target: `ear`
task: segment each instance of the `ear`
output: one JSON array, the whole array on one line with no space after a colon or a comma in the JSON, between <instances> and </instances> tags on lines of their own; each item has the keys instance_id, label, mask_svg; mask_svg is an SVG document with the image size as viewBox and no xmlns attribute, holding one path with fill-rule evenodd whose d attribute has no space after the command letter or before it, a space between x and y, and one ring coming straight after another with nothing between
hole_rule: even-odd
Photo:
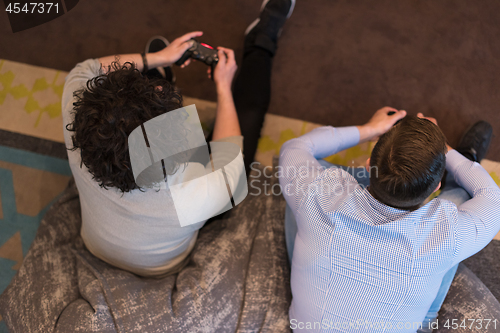
<instances>
[{"instance_id":1,"label":"ear","mask_svg":"<svg viewBox=\"0 0 500 333\"><path fill-rule=\"evenodd\" d=\"M433 192L434 193L440 189L441 187L441 181Z\"/></svg>"},{"instance_id":2,"label":"ear","mask_svg":"<svg viewBox=\"0 0 500 333\"><path fill-rule=\"evenodd\" d=\"M365 166L366 169L369 173L370 171L370 159L369 157L366 161Z\"/></svg>"}]
</instances>

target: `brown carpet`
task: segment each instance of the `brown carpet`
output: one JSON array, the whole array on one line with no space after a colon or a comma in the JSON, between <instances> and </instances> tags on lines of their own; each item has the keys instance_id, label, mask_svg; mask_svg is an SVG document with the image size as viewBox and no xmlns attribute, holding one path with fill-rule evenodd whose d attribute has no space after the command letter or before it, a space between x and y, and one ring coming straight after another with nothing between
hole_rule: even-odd
<instances>
[{"instance_id":1,"label":"brown carpet","mask_svg":"<svg viewBox=\"0 0 500 333\"><path fill-rule=\"evenodd\" d=\"M338 126L358 124L367 121L375 110L385 105L406 109L411 115L420 112L436 117L452 145L457 144L461 134L471 123L480 119L489 120L497 133L487 158L500 161L500 92L500 44L497 39L500 34L500 2L495 0L467 1L463 0L417 1L298 0L295 10L282 35L274 66L271 113ZM241 57L243 31L258 14L261 0L187 0L179 1L81 0L73 10L49 23L15 34L11 32L5 12L0 15L0 58L69 71L78 62L91 57L142 51L148 38L156 34L162 34L171 39L191 30L202 30L206 33L202 40L211 44L234 48ZM213 83L205 78L205 67L201 64L194 64L183 70L177 69L178 84L186 95L211 100L215 99Z\"/></svg>"}]
</instances>

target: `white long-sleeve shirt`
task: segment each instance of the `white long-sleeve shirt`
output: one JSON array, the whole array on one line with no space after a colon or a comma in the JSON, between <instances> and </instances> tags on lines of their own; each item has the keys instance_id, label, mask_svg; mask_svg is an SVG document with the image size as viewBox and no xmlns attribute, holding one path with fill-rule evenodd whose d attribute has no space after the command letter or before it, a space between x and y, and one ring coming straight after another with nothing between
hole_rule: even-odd
<instances>
[{"instance_id":1,"label":"white long-sleeve shirt","mask_svg":"<svg viewBox=\"0 0 500 333\"><path fill-rule=\"evenodd\" d=\"M107 189L102 188L92 177L85 165L81 165L80 150L68 151L69 162L80 196L82 219L81 235L88 250L101 259L115 266L143 276L157 276L174 271L181 266L195 245L199 229L204 225L205 221L182 227L179 223L170 192L163 189L147 189L143 192L137 189L123 194L119 189L111 187ZM86 87L87 81L100 74L100 62L96 59L90 59L76 65L67 76L62 99L62 107L65 143L67 148L72 148L71 132L67 131L66 124L73 122L73 92ZM242 145L242 136L224 140ZM197 192L209 191L198 184ZM226 205L225 202L212 204Z\"/></svg>"}]
</instances>

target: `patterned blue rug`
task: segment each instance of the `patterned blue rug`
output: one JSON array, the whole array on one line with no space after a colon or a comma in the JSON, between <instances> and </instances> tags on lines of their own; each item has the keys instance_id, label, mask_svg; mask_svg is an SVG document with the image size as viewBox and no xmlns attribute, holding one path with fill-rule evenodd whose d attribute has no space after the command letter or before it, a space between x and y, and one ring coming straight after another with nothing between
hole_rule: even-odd
<instances>
[{"instance_id":1,"label":"patterned blue rug","mask_svg":"<svg viewBox=\"0 0 500 333\"><path fill-rule=\"evenodd\" d=\"M0 130L0 293L3 292L17 272L36 234L39 224L45 213L66 186L71 175L64 144L54 142L7 131ZM0 321L0 333L6 333L7 329L3 321Z\"/></svg>"}]
</instances>

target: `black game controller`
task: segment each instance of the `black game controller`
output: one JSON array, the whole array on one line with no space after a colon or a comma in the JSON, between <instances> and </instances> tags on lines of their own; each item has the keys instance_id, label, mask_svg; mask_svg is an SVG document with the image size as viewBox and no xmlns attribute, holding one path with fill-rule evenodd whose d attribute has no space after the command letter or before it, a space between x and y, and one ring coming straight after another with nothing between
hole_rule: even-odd
<instances>
[{"instance_id":1,"label":"black game controller","mask_svg":"<svg viewBox=\"0 0 500 333\"><path fill-rule=\"evenodd\" d=\"M217 50L211 46L205 43L201 43L192 38L193 44L181 57L175 64L181 66L187 59L191 58L200 61L204 63L212 68L212 74L215 67L219 60Z\"/></svg>"}]
</instances>

